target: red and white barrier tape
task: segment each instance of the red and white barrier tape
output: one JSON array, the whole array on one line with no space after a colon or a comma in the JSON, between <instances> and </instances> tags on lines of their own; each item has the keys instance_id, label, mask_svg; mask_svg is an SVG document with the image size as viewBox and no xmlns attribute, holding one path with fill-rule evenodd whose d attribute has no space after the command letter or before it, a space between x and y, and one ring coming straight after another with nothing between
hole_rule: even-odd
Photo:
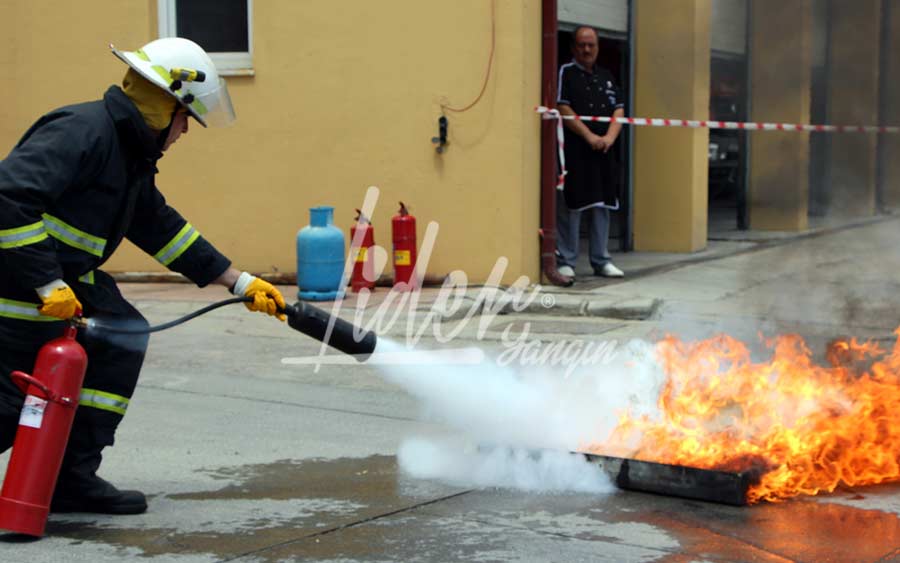
<instances>
[{"instance_id":1,"label":"red and white barrier tape","mask_svg":"<svg viewBox=\"0 0 900 563\"><path fill-rule=\"evenodd\" d=\"M563 190L566 172L564 153L564 143L563 120L578 120L596 122L615 122L625 125L666 127L700 128L757 131L788 131L811 132L860 133L878 133L893 134L900 133L900 126L855 126L749 122L668 119L658 118L632 118L624 117L620 118L593 116L563 115L556 109L538 105L534 110L541 115L543 120L558 120L557 135L561 168L561 172L558 178L557 189Z\"/></svg>"},{"instance_id":2,"label":"red and white barrier tape","mask_svg":"<svg viewBox=\"0 0 900 563\"><path fill-rule=\"evenodd\" d=\"M900 126L852 126L751 122L712 121L650 118L618 118L591 116L567 115L561 117L565 120L575 120L603 122L613 122L641 126L702 128L740 130L781 131L824 132L842 132L887 133L893 134L900 133ZM536 112L543 114L543 119L557 119L559 115L558 110L548 108L544 106L536 106Z\"/></svg>"},{"instance_id":3,"label":"red and white barrier tape","mask_svg":"<svg viewBox=\"0 0 900 563\"><path fill-rule=\"evenodd\" d=\"M557 109L547 108L543 106L538 106L539 113L543 113L542 119L558 119L557 133L558 149L559 154L560 172L557 181L557 190L564 190L565 178L567 171L565 161L563 119L564 118Z\"/></svg>"}]
</instances>

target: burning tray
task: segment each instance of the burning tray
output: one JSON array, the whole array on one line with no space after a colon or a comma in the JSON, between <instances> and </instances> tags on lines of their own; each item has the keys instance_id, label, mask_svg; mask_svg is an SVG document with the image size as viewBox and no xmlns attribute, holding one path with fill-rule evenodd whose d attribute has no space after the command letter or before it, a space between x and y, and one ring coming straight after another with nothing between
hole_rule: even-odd
<instances>
[{"instance_id":1,"label":"burning tray","mask_svg":"<svg viewBox=\"0 0 900 563\"><path fill-rule=\"evenodd\" d=\"M747 492L749 487L758 481L760 474L758 470L750 470L738 473L703 469L594 454L580 453L589 462L599 465L620 489L646 492L739 506L747 505Z\"/></svg>"}]
</instances>

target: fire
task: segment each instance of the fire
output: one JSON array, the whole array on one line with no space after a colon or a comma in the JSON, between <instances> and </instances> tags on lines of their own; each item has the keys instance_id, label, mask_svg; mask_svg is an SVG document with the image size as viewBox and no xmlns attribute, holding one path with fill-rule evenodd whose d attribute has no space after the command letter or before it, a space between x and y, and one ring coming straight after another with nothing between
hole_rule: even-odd
<instances>
[{"instance_id":1,"label":"fire","mask_svg":"<svg viewBox=\"0 0 900 563\"><path fill-rule=\"evenodd\" d=\"M746 345L725 335L695 343L686 343L670 336L657 345L658 358L668 377L658 399L660 418L622 416L607 443L589 448L596 452L633 450L631 457L648 461L735 472L748 471L760 478L748 491L748 502L776 501L795 496L830 492L840 485L857 486L900 480L900 338L889 353L872 342L858 342L854 339L832 341L827 352L828 366L815 365L805 341L798 336L781 336L765 343L773 351L770 362L753 363Z\"/></svg>"}]
</instances>

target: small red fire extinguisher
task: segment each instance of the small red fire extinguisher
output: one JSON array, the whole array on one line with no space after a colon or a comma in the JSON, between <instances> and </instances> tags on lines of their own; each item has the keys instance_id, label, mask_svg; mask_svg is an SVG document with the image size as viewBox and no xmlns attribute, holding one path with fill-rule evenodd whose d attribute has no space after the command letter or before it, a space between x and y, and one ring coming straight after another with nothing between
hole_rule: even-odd
<instances>
[{"instance_id":1,"label":"small red fire extinguisher","mask_svg":"<svg viewBox=\"0 0 900 563\"><path fill-rule=\"evenodd\" d=\"M351 290L356 293L365 288L374 290L376 280L375 269L375 256L372 250L374 243L374 230L369 220L357 209L357 217L350 230L350 256L356 255L351 278ZM358 235L359 230L363 233Z\"/></svg>"},{"instance_id":2,"label":"small red fire extinguisher","mask_svg":"<svg viewBox=\"0 0 900 563\"><path fill-rule=\"evenodd\" d=\"M400 210L392 219L393 262L394 266L394 289L405 291L415 289L418 281L415 277L417 237L415 217L409 214L408 210L404 203L400 201Z\"/></svg>"},{"instance_id":3,"label":"small red fire extinguisher","mask_svg":"<svg viewBox=\"0 0 900 563\"><path fill-rule=\"evenodd\" d=\"M75 340L77 330L74 324L67 327L63 336L47 343L39 350L32 376L16 370L9 376L26 395L12 452L0 495L0 529L35 536L43 535L53 493L68 440L87 365L87 355L82 346Z\"/></svg>"}]
</instances>

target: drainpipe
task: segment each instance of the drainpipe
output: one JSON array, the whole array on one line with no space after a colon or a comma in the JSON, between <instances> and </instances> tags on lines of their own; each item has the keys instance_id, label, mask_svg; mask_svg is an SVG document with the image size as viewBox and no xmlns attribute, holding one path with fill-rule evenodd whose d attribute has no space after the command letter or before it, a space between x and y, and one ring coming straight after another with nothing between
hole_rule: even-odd
<instances>
[{"instance_id":1,"label":"drainpipe","mask_svg":"<svg viewBox=\"0 0 900 563\"><path fill-rule=\"evenodd\" d=\"M574 280L559 273L556 264L556 188L557 168L555 120L541 120L541 271L551 284L559 286L571 286ZM542 60L541 97L543 106L556 108L557 90L557 0L542 0Z\"/></svg>"}]
</instances>

